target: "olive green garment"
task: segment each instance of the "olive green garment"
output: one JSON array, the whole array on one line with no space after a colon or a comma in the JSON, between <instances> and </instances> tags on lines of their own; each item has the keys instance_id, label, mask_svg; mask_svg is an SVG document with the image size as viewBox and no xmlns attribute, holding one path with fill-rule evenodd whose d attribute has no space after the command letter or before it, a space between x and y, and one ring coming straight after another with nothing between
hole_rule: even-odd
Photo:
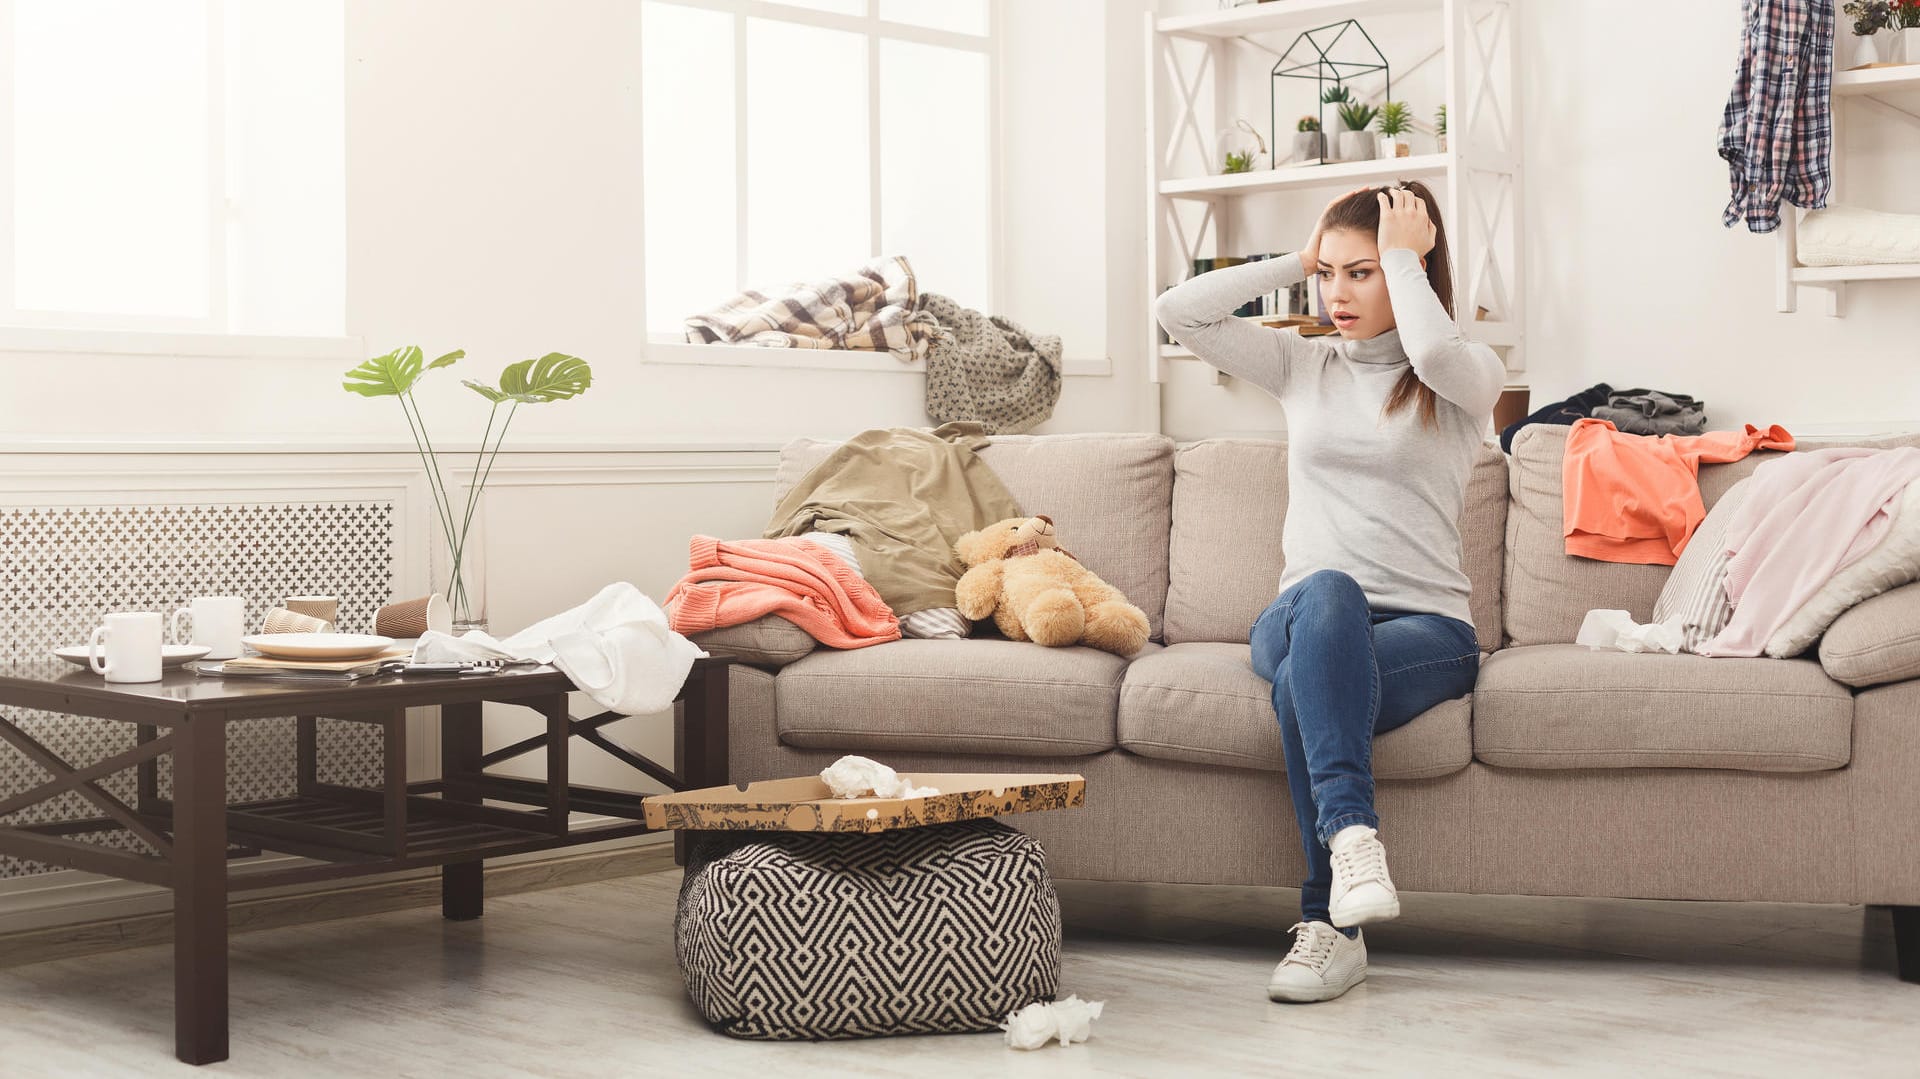
<instances>
[{"instance_id":1,"label":"olive green garment","mask_svg":"<svg viewBox=\"0 0 1920 1079\"><path fill-rule=\"evenodd\" d=\"M848 535L864 576L898 616L956 606L954 588L966 568L953 549L962 534L1023 513L994 471L973 452L989 443L981 423L955 420L930 430L904 427L868 429L850 438L804 476L776 507L762 538L775 538L815 531Z\"/></svg>"}]
</instances>

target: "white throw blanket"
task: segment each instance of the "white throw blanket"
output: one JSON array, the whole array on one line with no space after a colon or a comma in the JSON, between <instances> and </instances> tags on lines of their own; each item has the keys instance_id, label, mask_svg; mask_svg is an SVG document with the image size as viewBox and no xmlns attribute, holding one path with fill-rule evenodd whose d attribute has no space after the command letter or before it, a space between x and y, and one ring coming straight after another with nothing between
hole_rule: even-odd
<instances>
[{"instance_id":1,"label":"white throw blanket","mask_svg":"<svg viewBox=\"0 0 1920 1079\"><path fill-rule=\"evenodd\" d=\"M681 690L694 660L710 655L669 627L664 610L629 582L608 585L586 603L541 621L502 641L476 630L457 638L435 631L426 632L414 650L415 662L439 662L483 659L526 660L555 665L603 708L625 715L645 715L669 709Z\"/></svg>"}]
</instances>

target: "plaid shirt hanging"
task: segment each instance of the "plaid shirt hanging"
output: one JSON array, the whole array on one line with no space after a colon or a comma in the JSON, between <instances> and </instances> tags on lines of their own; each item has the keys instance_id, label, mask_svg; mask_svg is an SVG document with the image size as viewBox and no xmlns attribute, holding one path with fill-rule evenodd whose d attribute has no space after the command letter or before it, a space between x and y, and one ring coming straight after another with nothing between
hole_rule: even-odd
<instances>
[{"instance_id":1,"label":"plaid shirt hanging","mask_svg":"<svg viewBox=\"0 0 1920 1079\"><path fill-rule=\"evenodd\" d=\"M1732 196L1723 214L1723 224L1730 228L1743 219L1752 233L1772 232L1780 225L1780 199L1805 208L1824 208L1831 185L1831 93L1834 6L1831 0L1744 0L1745 29L1737 75L1719 127L1718 152L1729 165Z\"/></svg>"}]
</instances>

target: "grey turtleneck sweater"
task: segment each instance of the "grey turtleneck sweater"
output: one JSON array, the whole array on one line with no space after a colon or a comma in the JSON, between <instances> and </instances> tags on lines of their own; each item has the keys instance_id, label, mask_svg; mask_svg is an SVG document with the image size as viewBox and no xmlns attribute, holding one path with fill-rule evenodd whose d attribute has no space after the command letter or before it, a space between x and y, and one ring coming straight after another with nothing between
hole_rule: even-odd
<instances>
[{"instance_id":1,"label":"grey turtleneck sweater","mask_svg":"<svg viewBox=\"0 0 1920 1079\"><path fill-rule=\"evenodd\" d=\"M1466 340L1433 293L1414 251L1398 247L1382 253L1381 263L1397 328L1368 339L1308 338L1233 318L1232 311L1250 299L1305 279L1298 255L1222 268L1191 279L1159 296L1154 313L1172 338L1209 363L1278 397L1287 416L1289 501L1281 540L1285 562L1279 591L1321 568L1344 571L1357 579L1373 609L1442 614L1472 623L1469 581L1461 567L1460 517L1476 448L1484 441L1505 376L1503 364L1487 346ZM1423 426L1416 405L1382 419L1383 403L1408 365L1437 395L1437 431Z\"/></svg>"}]
</instances>

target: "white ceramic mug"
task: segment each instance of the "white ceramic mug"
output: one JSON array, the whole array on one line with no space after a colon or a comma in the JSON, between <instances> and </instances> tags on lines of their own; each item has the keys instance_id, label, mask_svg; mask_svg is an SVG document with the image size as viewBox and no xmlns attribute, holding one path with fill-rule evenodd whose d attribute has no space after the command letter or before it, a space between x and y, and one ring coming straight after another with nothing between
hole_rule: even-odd
<instances>
[{"instance_id":1,"label":"white ceramic mug","mask_svg":"<svg viewBox=\"0 0 1920 1079\"><path fill-rule=\"evenodd\" d=\"M162 671L162 618L160 614L149 612L123 612L105 615L104 624L93 631L89 644L89 665L95 673L103 675L108 682L125 683L151 682L160 680Z\"/></svg>"},{"instance_id":2,"label":"white ceramic mug","mask_svg":"<svg viewBox=\"0 0 1920 1079\"><path fill-rule=\"evenodd\" d=\"M245 599L241 597L194 597L189 606L175 610L172 615L170 636L175 643L208 646L211 650L205 658L215 660L238 658L243 652L241 637L245 634ZM183 639L180 621L183 615L191 620L191 637Z\"/></svg>"}]
</instances>

